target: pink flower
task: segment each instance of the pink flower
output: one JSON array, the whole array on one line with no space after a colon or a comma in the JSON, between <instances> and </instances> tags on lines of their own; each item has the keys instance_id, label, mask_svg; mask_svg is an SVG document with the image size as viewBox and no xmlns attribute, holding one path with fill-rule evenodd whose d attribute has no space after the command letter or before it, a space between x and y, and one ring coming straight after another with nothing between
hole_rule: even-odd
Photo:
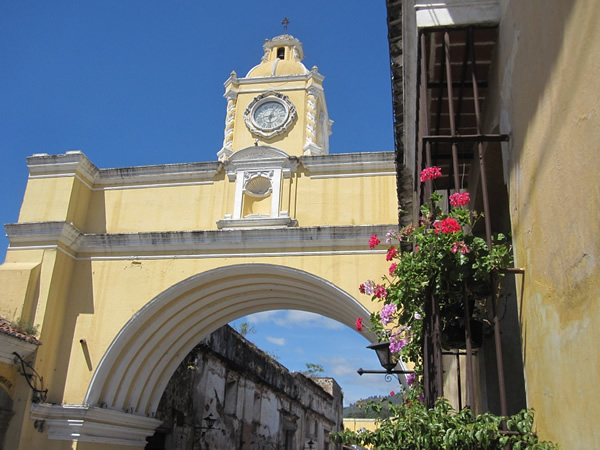
<instances>
[{"instance_id":1,"label":"pink flower","mask_svg":"<svg viewBox=\"0 0 600 450\"><path fill-rule=\"evenodd\" d=\"M394 271L396 270L398 264L396 263L392 263L389 268L389 275L392 276L394 275Z\"/></svg>"},{"instance_id":2,"label":"pink flower","mask_svg":"<svg viewBox=\"0 0 600 450\"><path fill-rule=\"evenodd\" d=\"M377 238L377 234L373 234L375 235L372 235L369 241L369 245L370 249L374 249L376 246L380 244L380 240Z\"/></svg>"},{"instance_id":3,"label":"pink flower","mask_svg":"<svg viewBox=\"0 0 600 450\"><path fill-rule=\"evenodd\" d=\"M455 254L459 251L463 254L469 253L469 250L467 246L464 241L457 241L452 244L452 246L451 250L453 254Z\"/></svg>"},{"instance_id":4,"label":"pink flower","mask_svg":"<svg viewBox=\"0 0 600 450\"><path fill-rule=\"evenodd\" d=\"M387 297L388 293L385 287L381 285L377 285L375 288L374 294L376 298L378 298L382 299Z\"/></svg>"},{"instance_id":5,"label":"pink flower","mask_svg":"<svg viewBox=\"0 0 600 450\"><path fill-rule=\"evenodd\" d=\"M419 251L419 246L415 246L414 253L415 251L415 253Z\"/></svg>"},{"instance_id":6,"label":"pink flower","mask_svg":"<svg viewBox=\"0 0 600 450\"><path fill-rule=\"evenodd\" d=\"M393 392L392 390L390 393L390 396L394 396L395 394L394 390Z\"/></svg>"},{"instance_id":7,"label":"pink flower","mask_svg":"<svg viewBox=\"0 0 600 450\"><path fill-rule=\"evenodd\" d=\"M398 253L395 247L391 246L393 247L389 248L386 257L386 261L391 261Z\"/></svg>"},{"instance_id":8,"label":"pink flower","mask_svg":"<svg viewBox=\"0 0 600 450\"><path fill-rule=\"evenodd\" d=\"M371 280L367 280L367 281L359 286L359 291L363 294L369 295L373 295L375 288L375 283Z\"/></svg>"},{"instance_id":9,"label":"pink flower","mask_svg":"<svg viewBox=\"0 0 600 450\"><path fill-rule=\"evenodd\" d=\"M357 331L361 332L363 327L362 320L362 318L360 317L358 317L355 322L355 324Z\"/></svg>"},{"instance_id":10,"label":"pink flower","mask_svg":"<svg viewBox=\"0 0 600 450\"><path fill-rule=\"evenodd\" d=\"M421 173L420 180L422 182L439 178L443 175L440 168L436 166L434 166L423 169Z\"/></svg>"},{"instance_id":11,"label":"pink flower","mask_svg":"<svg viewBox=\"0 0 600 450\"><path fill-rule=\"evenodd\" d=\"M434 224L435 231L434 229L435 234L439 234L440 232L444 234L459 232L461 229L460 225L453 217L449 217L440 221L436 221Z\"/></svg>"},{"instance_id":12,"label":"pink flower","mask_svg":"<svg viewBox=\"0 0 600 450\"><path fill-rule=\"evenodd\" d=\"M393 316L395 313L397 309L396 305L392 303L393 304L386 304L382 309L380 313L380 318L383 325L387 325L388 324L393 320Z\"/></svg>"},{"instance_id":13,"label":"pink flower","mask_svg":"<svg viewBox=\"0 0 600 450\"><path fill-rule=\"evenodd\" d=\"M452 194L449 198L450 204L454 207L461 207L466 205L470 201L470 197L468 192L463 192L465 193L458 193Z\"/></svg>"}]
</instances>

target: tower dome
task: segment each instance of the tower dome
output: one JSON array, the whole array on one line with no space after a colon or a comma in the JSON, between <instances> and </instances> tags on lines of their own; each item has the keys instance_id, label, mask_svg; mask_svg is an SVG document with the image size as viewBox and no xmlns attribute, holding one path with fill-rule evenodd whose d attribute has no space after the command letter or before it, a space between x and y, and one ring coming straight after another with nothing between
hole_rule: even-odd
<instances>
[{"instance_id":1,"label":"tower dome","mask_svg":"<svg viewBox=\"0 0 600 450\"><path fill-rule=\"evenodd\" d=\"M261 63L250 70L246 76L248 78L299 75L310 73L301 62L304 57L302 44L299 40L288 34L283 35L277 36L270 40L266 40L263 46L264 52Z\"/></svg>"}]
</instances>

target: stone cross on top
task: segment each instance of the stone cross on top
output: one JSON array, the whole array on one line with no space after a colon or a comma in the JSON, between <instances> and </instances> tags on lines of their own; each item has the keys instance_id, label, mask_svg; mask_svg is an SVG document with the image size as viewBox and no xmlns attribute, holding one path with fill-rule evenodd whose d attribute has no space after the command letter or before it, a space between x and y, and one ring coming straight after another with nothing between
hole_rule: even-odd
<instances>
[{"instance_id":1,"label":"stone cross on top","mask_svg":"<svg viewBox=\"0 0 600 450\"><path fill-rule=\"evenodd\" d=\"M285 16L281 23L283 24L284 32L285 33L287 33L287 26L290 22L290 20L286 17Z\"/></svg>"}]
</instances>

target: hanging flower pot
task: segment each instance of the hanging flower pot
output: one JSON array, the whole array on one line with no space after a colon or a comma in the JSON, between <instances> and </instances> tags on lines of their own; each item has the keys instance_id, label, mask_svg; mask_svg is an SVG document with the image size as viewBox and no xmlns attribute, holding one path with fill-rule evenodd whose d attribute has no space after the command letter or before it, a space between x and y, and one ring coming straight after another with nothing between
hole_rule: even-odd
<instances>
[{"instance_id":1,"label":"hanging flower pot","mask_svg":"<svg viewBox=\"0 0 600 450\"><path fill-rule=\"evenodd\" d=\"M442 333L442 347L445 349L466 349L466 333L464 320L453 320L444 325ZM470 319L471 331L471 342L472 348L478 348L482 346L483 342L483 322L474 319Z\"/></svg>"}]
</instances>

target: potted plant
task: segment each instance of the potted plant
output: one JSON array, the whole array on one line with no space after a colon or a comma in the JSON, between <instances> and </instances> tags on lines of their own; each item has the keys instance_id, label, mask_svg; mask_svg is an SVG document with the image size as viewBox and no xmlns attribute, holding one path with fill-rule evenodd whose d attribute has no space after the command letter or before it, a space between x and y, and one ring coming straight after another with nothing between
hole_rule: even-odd
<instances>
[{"instance_id":1,"label":"potted plant","mask_svg":"<svg viewBox=\"0 0 600 450\"><path fill-rule=\"evenodd\" d=\"M533 430L533 410L526 410L509 417L496 416L490 413L475 415L469 407L455 412L444 397L437 398L429 408L425 405L422 387L423 363L424 322L428 319L426 303L434 297L439 308L443 347L462 348L465 342L465 326L469 320L472 340L476 346L482 338L481 324L486 318L485 300L491 295L495 280L502 275L501 270L512 266L511 248L504 235L496 235L489 244L473 232L475 223L481 216L467 207L471 199L466 191L449 195L449 211L439 207L443 196L434 192L430 198L430 203L422 206L420 222L386 234L387 251L386 259L390 264L388 272L380 283L369 280L360 285L359 290L381 304L381 310L370 317L371 328L382 342L389 342L389 351L397 357L413 363L415 372L407 377L408 388L403 394L403 401L391 403L388 399L368 403L367 407L379 412L386 402L393 416L379 420L379 427L374 431L355 432L347 430L333 434L333 441L344 444L357 444L379 449L413 449L532 448L549 449L558 448L555 444L539 441ZM441 171L437 166L422 170L421 182L441 177ZM382 244L377 235L370 237L369 246L373 249ZM362 318L357 318L356 325L359 332L363 326Z\"/></svg>"},{"instance_id":2,"label":"potted plant","mask_svg":"<svg viewBox=\"0 0 600 450\"><path fill-rule=\"evenodd\" d=\"M472 323L474 345L478 344L482 335L481 323L486 317L485 301L490 294L493 278L499 271L512 265L511 249L505 236L501 234L494 236L490 247L483 238L473 234L474 225L481 216L467 207L470 201L469 192L458 192L449 196L449 210L443 210L440 205L442 198L441 194L435 192L431 195L430 203L423 205L419 222L396 231L392 230L385 235L388 248L385 259L390 262L389 270L380 284L370 280L360 285L360 292L372 296L372 300L382 304L380 312L370 315L371 329L376 333L381 341L390 341L390 352L413 363L418 374L421 369L423 320L426 314L425 304L429 296L434 296L438 302L442 328L442 346L457 348L464 346L464 337L460 340L460 335L466 323L465 306L468 301L470 314L468 319ZM421 175L421 182L441 177L441 170L435 166L424 170ZM382 244L377 235L373 235L368 244L372 249Z\"/></svg>"}]
</instances>

